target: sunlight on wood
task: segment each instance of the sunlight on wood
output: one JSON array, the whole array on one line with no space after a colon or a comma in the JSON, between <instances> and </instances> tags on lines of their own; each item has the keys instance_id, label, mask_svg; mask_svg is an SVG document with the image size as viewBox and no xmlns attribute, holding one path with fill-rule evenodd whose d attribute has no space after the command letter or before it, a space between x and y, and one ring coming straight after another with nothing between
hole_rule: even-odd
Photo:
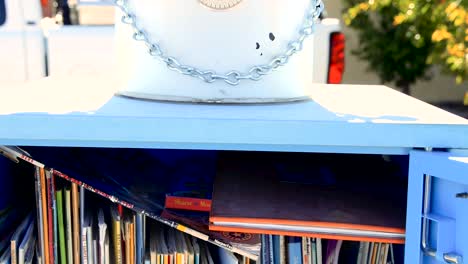
<instances>
[{"instance_id":1,"label":"sunlight on wood","mask_svg":"<svg viewBox=\"0 0 468 264\"><path fill-rule=\"evenodd\" d=\"M33 81L23 84L13 85L9 87L0 89L1 96L0 101L0 115L19 113L38 113L61 114L76 112L93 112L97 110L105 104L113 97L115 90L119 86L108 76L103 76L99 78L91 78L82 76L82 77L45 78L38 81Z\"/></svg>"}]
</instances>

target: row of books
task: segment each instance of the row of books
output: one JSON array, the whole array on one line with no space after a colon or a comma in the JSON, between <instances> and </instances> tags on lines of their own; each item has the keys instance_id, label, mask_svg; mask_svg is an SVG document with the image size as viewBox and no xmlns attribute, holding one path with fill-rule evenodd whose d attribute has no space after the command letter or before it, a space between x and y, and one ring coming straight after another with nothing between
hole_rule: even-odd
<instances>
[{"instance_id":1,"label":"row of books","mask_svg":"<svg viewBox=\"0 0 468 264\"><path fill-rule=\"evenodd\" d=\"M262 234L296 237L336 241L363 241L363 243L400 244L405 241L405 210L392 195L400 190L382 188L374 189L359 185L373 179L367 178L361 182L356 178L351 178L356 184L350 184L345 171L332 176L327 170L329 164L317 166L317 175L326 179L321 182L308 182L310 168L306 167L297 169L294 164L265 154L219 152L210 153L201 153L127 149L45 148L29 148L33 155L23 152L19 149L2 147L11 157L24 160L37 167L36 180L39 191L37 199L43 207L39 210L49 226L54 226L54 210L57 206L53 193L62 187L55 184L55 178L71 182L72 217L79 210L78 230L82 236L81 224L89 223L80 202L84 190L88 190L140 215L148 217L183 232L253 260L257 260L261 254ZM197 208L187 208L184 198L189 198ZM48 246L49 260L57 255ZM46 169L43 163L37 160L44 161L57 169ZM49 228L45 239L54 237ZM165 207L170 204L166 198L172 198L171 208ZM79 203L73 208L74 201Z\"/></svg>"},{"instance_id":2,"label":"row of books","mask_svg":"<svg viewBox=\"0 0 468 264\"><path fill-rule=\"evenodd\" d=\"M73 250L72 234L77 232L73 230L73 214L69 218L74 206L69 198L63 204L61 197L63 192L67 198L70 192L69 183L60 179L55 179L56 204L58 229L58 240L53 244L58 244L60 248L54 248L55 254L60 260L45 263L80 263L72 260L71 252L81 257L81 263L85 264L139 264L143 263L160 264L212 264L215 256L222 256L240 263L251 262L247 257L242 257L219 247L208 247L206 242L184 233L172 227L153 220L147 225L147 218L143 212L137 212L105 200L82 187L79 190L79 217L81 236L79 253ZM213 248L217 253L212 255ZM67 212L67 217L63 214L63 212ZM72 210L66 209L72 206ZM228 263L224 261L219 263Z\"/></svg>"},{"instance_id":3,"label":"row of books","mask_svg":"<svg viewBox=\"0 0 468 264\"><path fill-rule=\"evenodd\" d=\"M261 255L262 263L269 264L332 264L345 263L368 264L395 264L395 259L393 251L394 244L383 243L363 242L354 242L338 240L326 240L318 238L302 237L293 237L273 235L262 235L262 253Z\"/></svg>"},{"instance_id":4,"label":"row of books","mask_svg":"<svg viewBox=\"0 0 468 264\"><path fill-rule=\"evenodd\" d=\"M118 205L122 208L126 208L197 238L252 260L258 260L261 244L259 235L249 234L239 237L230 232L209 231L209 215L206 211L200 214L187 211L168 210L164 208L164 202L169 186L174 185L172 194L180 195L186 192L181 189L185 188L183 179L188 177L190 188L196 185L197 189L207 189L204 193L211 196L213 175L206 177L207 171L201 164L208 163L212 164L212 153L199 152L187 155L175 152L185 164L190 163L193 168L187 172L187 168L183 168L184 173L179 173L175 167L182 167L175 163L174 168L165 168L164 171L176 171L180 178L174 176L167 178L175 182L159 181L156 176L161 168L157 166L153 156L159 154L145 152L141 154L139 150L127 150L86 149L48 148L44 150L37 151L33 149L34 156L42 156L41 162L33 158L31 154L19 148L5 147L0 147L0 151L12 160L20 160L33 165L36 169L36 184L40 198L36 196L40 209L42 222L51 227L44 236L48 240L44 242L49 261L55 257L50 249L53 247L49 238L53 236L54 217L47 217L54 214L56 205L54 190L60 190L60 182L64 180L71 183L72 222L74 230L79 230L78 236L74 238L73 246L79 245L81 223L86 221L80 217L86 213L81 201L85 190L102 197ZM47 164L57 166L60 170L47 168L42 160L47 160ZM116 162L128 166L113 166ZM74 252L80 252L80 248L75 248ZM168 156L164 152L161 156ZM122 162L122 158L128 159Z\"/></svg>"},{"instance_id":5,"label":"row of books","mask_svg":"<svg viewBox=\"0 0 468 264\"><path fill-rule=\"evenodd\" d=\"M154 221L148 221L148 230L145 217L137 221L138 216L130 211L123 212L118 206L110 206L110 218L107 222L102 208L98 211L96 217L86 216L89 220L83 225L80 246L81 255L73 251L71 229L72 223L68 220L62 225L58 218L59 226L58 244L56 248L58 257L53 263L74 263L74 255L81 256L82 263L112 263L185 264L212 263L235 264L250 264L254 261L218 247L211 247L205 242ZM381 243L360 242L351 253L347 252L342 252L346 246L353 247L356 243L346 241L328 240L323 240L319 238L278 236L274 235L262 235L261 263L270 264L331 264L346 263L369 264L395 264L393 244ZM44 263L37 240L35 218L31 212L22 221L9 238L1 243L0 258L0 263ZM91 223L97 219L97 226ZM112 231L112 239L108 237ZM61 194L58 190L57 198ZM107 229L109 220L111 224Z\"/></svg>"}]
</instances>

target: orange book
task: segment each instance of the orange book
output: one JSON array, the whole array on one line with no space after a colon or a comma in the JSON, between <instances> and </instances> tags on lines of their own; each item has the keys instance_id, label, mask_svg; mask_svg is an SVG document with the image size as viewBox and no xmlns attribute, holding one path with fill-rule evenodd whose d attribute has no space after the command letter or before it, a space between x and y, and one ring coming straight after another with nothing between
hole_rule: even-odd
<instances>
[{"instance_id":1,"label":"orange book","mask_svg":"<svg viewBox=\"0 0 468 264\"><path fill-rule=\"evenodd\" d=\"M405 239L405 205L401 206L386 197L379 197L374 194L370 195L362 192L354 192L343 189L280 181L271 163L257 159L233 156L221 156L219 160L218 173L215 181L210 218L210 230L217 231L250 233L269 234L306 237L315 237L340 240L367 241L375 242L404 243Z\"/></svg>"},{"instance_id":2,"label":"orange book","mask_svg":"<svg viewBox=\"0 0 468 264\"><path fill-rule=\"evenodd\" d=\"M133 222L131 223L130 224L130 258L130 262L131 264L135 264L135 223Z\"/></svg>"},{"instance_id":3,"label":"orange book","mask_svg":"<svg viewBox=\"0 0 468 264\"><path fill-rule=\"evenodd\" d=\"M80 225L79 202L79 191L78 186L76 183L72 183L71 195L72 197L72 223L73 229L72 227L73 247L73 263L79 263L81 262L80 255L81 250L80 235Z\"/></svg>"},{"instance_id":4,"label":"orange book","mask_svg":"<svg viewBox=\"0 0 468 264\"><path fill-rule=\"evenodd\" d=\"M45 176L45 171L42 167L40 170L41 193L41 199L43 220L42 224L43 226L44 254L44 262L46 263L50 263L50 258L49 254L50 250L49 246L48 219L51 216L48 216L48 208L46 187L47 187Z\"/></svg>"}]
</instances>

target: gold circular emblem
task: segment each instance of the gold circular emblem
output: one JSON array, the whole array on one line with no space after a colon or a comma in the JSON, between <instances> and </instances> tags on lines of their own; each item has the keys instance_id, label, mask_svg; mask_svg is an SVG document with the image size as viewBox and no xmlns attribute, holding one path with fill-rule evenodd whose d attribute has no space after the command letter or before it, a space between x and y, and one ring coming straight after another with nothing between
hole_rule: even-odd
<instances>
[{"instance_id":1,"label":"gold circular emblem","mask_svg":"<svg viewBox=\"0 0 468 264\"><path fill-rule=\"evenodd\" d=\"M222 10L231 8L239 4L242 0L199 0L201 4L202 4L205 6L213 9Z\"/></svg>"}]
</instances>

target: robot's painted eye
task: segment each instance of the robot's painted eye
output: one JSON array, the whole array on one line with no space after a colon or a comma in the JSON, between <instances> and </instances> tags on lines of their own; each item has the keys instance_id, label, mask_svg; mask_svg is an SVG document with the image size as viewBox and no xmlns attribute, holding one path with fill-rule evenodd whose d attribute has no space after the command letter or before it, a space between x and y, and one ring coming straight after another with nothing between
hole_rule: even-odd
<instances>
[{"instance_id":1,"label":"robot's painted eye","mask_svg":"<svg viewBox=\"0 0 468 264\"><path fill-rule=\"evenodd\" d=\"M272 33L269 34L269 39L272 41L274 41L276 38L274 34Z\"/></svg>"},{"instance_id":2,"label":"robot's painted eye","mask_svg":"<svg viewBox=\"0 0 468 264\"><path fill-rule=\"evenodd\" d=\"M241 2L243 0L199 0L202 4L210 8L219 10L228 9L235 6Z\"/></svg>"}]
</instances>

